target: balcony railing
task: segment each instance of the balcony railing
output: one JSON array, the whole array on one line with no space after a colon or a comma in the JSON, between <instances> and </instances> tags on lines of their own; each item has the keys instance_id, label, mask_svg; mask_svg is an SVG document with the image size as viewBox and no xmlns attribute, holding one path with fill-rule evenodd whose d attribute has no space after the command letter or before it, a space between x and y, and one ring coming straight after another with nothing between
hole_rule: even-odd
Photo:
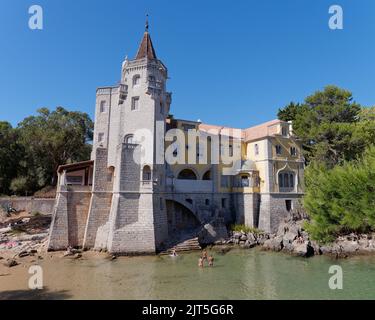
<instances>
[{"instance_id":1,"label":"balcony railing","mask_svg":"<svg viewBox=\"0 0 375 320\"><path fill-rule=\"evenodd\" d=\"M254 178L251 177L247 179L243 179L234 181L233 187L238 188L250 187L254 188L255 187L259 187L260 183L259 184L259 179L258 177L254 177Z\"/></svg>"}]
</instances>

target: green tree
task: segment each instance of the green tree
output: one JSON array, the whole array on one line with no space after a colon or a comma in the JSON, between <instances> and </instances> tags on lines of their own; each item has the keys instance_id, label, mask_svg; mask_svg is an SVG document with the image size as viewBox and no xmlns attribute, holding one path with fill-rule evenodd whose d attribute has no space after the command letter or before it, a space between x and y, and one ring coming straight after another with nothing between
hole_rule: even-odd
<instances>
[{"instance_id":1,"label":"green tree","mask_svg":"<svg viewBox=\"0 0 375 320\"><path fill-rule=\"evenodd\" d=\"M20 160L23 156L23 151L21 147L18 143L18 138L16 130L12 128L11 124L7 122L0 122L0 194L5 194L9 193L10 189L10 184L13 178L17 176L19 168L19 164Z\"/></svg>"},{"instance_id":2,"label":"green tree","mask_svg":"<svg viewBox=\"0 0 375 320\"><path fill-rule=\"evenodd\" d=\"M76 112L71 112L61 107L57 107L55 111L51 111L46 108L38 109L38 116L31 116L23 120L19 125L17 129L19 134L19 141L25 150L22 177L27 177L26 181L23 179L19 179L16 184L19 190L20 182L24 182L27 186L34 185L34 191L49 184L55 185L57 182L57 176L56 172L59 165L89 159L91 148L89 143L92 139L93 133L93 123L90 118L86 113Z\"/></svg>"},{"instance_id":3,"label":"green tree","mask_svg":"<svg viewBox=\"0 0 375 320\"><path fill-rule=\"evenodd\" d=\"M305 173L306 193L304 199L304 206L308 212L311 219L305 226L314 239L324 242L330 241L341 234L346 234L352 232L368 232L375 229L375 146L372 146L367 149L362 159L346 162L331 169L319 162L314 162L310 164Z\"/></svg>"},{"instance_id":4,"label":"green tree","mask_svg":"<svg viewBox=\"0 0 375 320\"><path fill-rule=\"evenodd\" d=\"M295 121L296 118L298 114L305 111L306 107L305 105L302 105L299 103L290 102L287 106L278 110L278 119L282 120L283 121Z\"/></svg>"},{"instance_id":5,"label":"green tree","mask_svg":"<svg viewBox=\"0 0 375 320\"><path fill-rule=\"evenodd\" d=\"M361 106L354 101L351 92L334 86L326 86L323 91L318 91L306 98L304 104L299 104L291 103L283 109L280 109L278 115L281 120L293 120L293 129L297 136L302 139L305 159L309 162L313 160L321 161L331 167L346 160L352 160L358 157L372 141L371 126L367 127L360 123Z\"/></svg>"}]
</instances>

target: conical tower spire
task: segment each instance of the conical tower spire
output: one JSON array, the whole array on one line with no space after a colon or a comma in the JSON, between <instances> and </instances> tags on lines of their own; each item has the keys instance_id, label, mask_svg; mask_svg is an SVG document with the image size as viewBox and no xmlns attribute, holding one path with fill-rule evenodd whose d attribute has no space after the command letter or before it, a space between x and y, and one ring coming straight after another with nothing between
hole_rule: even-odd
<instances>
[{"instance_id":1,"label":"conical tower spire","mask_svg":"<svg viewBox=\"0 0 375 320\"><path fill-rule=\"evenodd\" d=\"M153 59L157 59L155 51L152 42L151 38L148 31L149 29L148 15L147 13L146 18L145 31L135 59L141 59L146 57L151 60Z\"/></svg>"}]
</instances>

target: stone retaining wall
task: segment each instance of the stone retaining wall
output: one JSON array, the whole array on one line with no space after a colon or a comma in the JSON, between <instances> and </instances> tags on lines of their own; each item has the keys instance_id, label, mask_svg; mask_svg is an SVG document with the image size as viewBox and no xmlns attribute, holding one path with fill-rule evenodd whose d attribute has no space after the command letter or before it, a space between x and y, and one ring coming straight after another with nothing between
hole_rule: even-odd
<instances>
[{"instance_id":1,"label":"stone retaining wall","mask_svg":"<svg viewBox=\"0 0 375 320\"><path fill-rule=\"evenodd\" d=\"M14 209L21 211L34 212L38 212L42 214L52 214L55 202L55 198L47 198L21 197L0 197L0 207L5 206L10 203Z\"/></svg>"}]
</instances>

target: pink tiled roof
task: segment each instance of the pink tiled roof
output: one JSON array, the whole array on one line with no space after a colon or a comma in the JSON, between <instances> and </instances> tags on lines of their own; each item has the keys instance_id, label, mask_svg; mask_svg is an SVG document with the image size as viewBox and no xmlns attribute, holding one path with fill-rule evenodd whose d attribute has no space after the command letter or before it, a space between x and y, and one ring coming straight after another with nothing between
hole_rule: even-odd
<instances>
[{"instance_id":1,"label":"pink tiled roof","mask_svg":"<svg viewBox=\"0 0 375 320\"><path fill-rule=\"evenodd\" d=\"M275 119L253 127L248 128L244 130L244 137L245 141L255 140L266 137L272 135L276 133L276 129L274 125L275 125L282 122L281 120Z\"/></svg>"},{"instance_id":2,"label":"pink tiled roof","mask_svg":"<svg viewBox=\"0 0 375 320\"><path fill-rule=\"evenodd\" d=\"M217 130L219 134L224 130L228 130L231 137L233 134L233 130L241 130L241 134L242 138L246 141L255 140L266 137L272 135L276 133L276 129L275 125L282 122L281 120L275 119L256 126L245 129L238 129L229 127L213 125L202 123L199 126L199 130L206 132L210 130Z\"/></svg>"}]
</instances>

